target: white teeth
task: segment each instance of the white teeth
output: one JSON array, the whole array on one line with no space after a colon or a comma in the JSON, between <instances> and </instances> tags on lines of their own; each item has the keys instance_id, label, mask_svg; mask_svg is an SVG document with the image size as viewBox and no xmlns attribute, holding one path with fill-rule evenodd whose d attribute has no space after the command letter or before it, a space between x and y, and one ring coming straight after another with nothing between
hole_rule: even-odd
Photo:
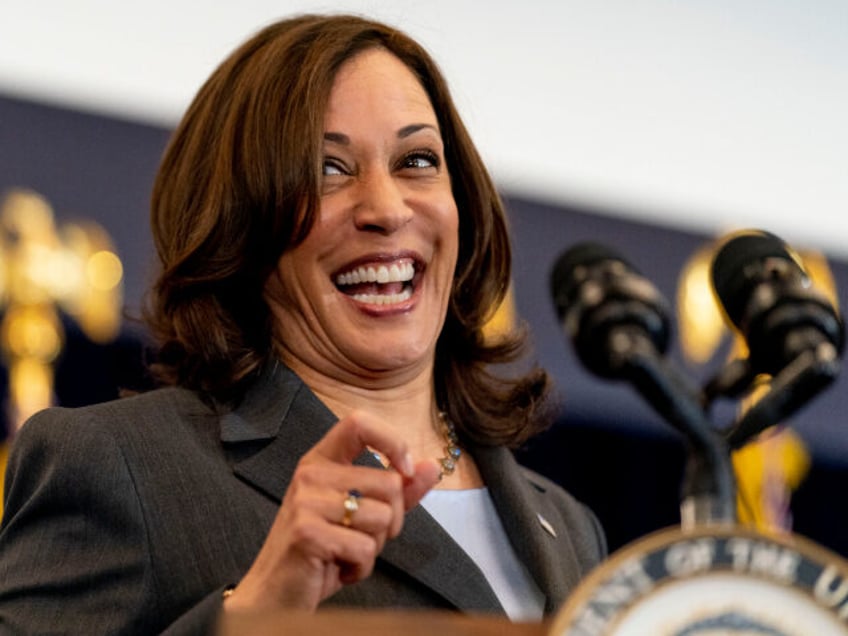
<instances>
[{"instance_id":1,"label":"white teeth","mask_svg":"<svg viewBox=\"0 0 848 636\"><path fill-rule=\"evenodd\" d=\"M387 305L399 303L406 301L412 296L412 289L404 289L402 292L394 294L357 294L352 296L355 301L366 304Z\"/></svg>"},{"instance_id":2,"label":"white teeth","mask_svg":"<svg viewBox=\"0 0 848 636\"><path fill-rule=\"evenodd\" d=\"M365 266L356 268L338 275L335 283L340 286L368 283L386 284L391 283L406 283L414 280L415 270L412 260L405 260L387 265ZM413 293L411 286L405 286L402 291L395 293L360 293L352 295L353 299L360 303L375 305L389 305L401 303L409 300Z\"/></svg>"},{"instance_id":3,"label":"white teeth","mask_svg":"<svg viewBox=\"0 0 848 636\"><path fill-rule=\"evenodd\" d=\"M376 267L360 267L338 275L336 279L336 283L341 286L363 283L375 283L406 282L411 281L414 275L414 267L412 263L408 261L398 263L394 263L387 267L386 265L380 265Z\"/></svg>"}]
</instances>

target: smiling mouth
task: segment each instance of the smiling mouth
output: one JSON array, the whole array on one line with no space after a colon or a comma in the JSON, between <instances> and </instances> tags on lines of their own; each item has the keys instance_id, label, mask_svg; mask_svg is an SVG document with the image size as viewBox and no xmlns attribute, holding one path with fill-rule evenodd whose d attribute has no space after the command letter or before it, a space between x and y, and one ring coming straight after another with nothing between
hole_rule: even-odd
<instances>
[{"instance_id":1,"label":"smiling mouth","mask_svg":"<svg viewBox=\"0 0 848 636\"><path fill-rule=\"evenodd\" d=\"M338 289L358 302L371 305L394 305L408 301L413 296L416 267L412 259L403 259L389 263L376 263L358 266L337 274L334 281Z\"/></svg>"}]
</instances>

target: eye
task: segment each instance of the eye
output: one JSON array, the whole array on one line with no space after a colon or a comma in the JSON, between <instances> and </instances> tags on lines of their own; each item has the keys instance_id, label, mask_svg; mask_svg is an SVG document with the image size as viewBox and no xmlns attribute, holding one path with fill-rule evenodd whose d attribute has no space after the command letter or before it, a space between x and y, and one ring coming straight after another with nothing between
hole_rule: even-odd
<instances>
[{"instance_id":1,"label":"eye","mask_svg":"<svg viewBox=\"0 0 848 636\"><path fill-rule=\"evenodd\" d=\"M406 169L406 168L417 169L438 168L441 164L441 159L435 152L425 149L420 149L409 152L401 158L401 168Z\"/></svg>"},{"instance_id":2,"label":"eye","mask_svg":"<svg viewBox=\"0 0 848 636\"><path fill-rule=\"evenodd\" d=\"M343 163L339 159L332 157L325 157L322 166L322 172L323 176L337 176L350 174Z\"/></svg>"}]
</instances>

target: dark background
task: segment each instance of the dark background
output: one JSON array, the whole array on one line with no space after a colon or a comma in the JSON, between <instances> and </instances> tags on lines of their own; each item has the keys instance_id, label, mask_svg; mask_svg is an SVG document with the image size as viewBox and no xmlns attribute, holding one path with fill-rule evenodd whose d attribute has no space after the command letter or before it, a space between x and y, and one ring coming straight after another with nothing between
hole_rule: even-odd
<instances>
[{"instance_id":1,"label":"dark background","mask_svg":"<svg viewBox=\"0 0 848 636\"><path fill-rule=\"evenodd\" d=\"M558 254L583 239L605 243L623 254L673 302L678 275L693 253L715 237L625 220L624 210L593 209L514 197L506 195L513 233L515 260L514 282L517 314L530 325L538 361L552 373L563 402L558 419L548 432L518 452L520 460L561 483L595 510L605 527L613 550L650 532L679 523L679 500L685 454L682 439L625 384L602 381L586 373L577 361L557 321L548 292L548 273ZM79 405L115 398L121 388L142 389L147 386L144 370L145 331L135 322L154 259L148 223L149 195L155 171L170 130L0 96L0 195L17 186L36 190L53 205L58 223L83 218L94 219L108 230L124 263L127 316L121 336L107 347L89 342L71 322L66 322L67 345L57 366L56 393L60 404ZM848 557L848 513L841 497L848 482L847 381L844 376L789 422L806 444L812 459L811 471L793 498L794 531ZM693 380L701 383L716 365L715 360L699 369L686 364L674 344L669 357ZM848 264L830 258L842 308L848 301ZM5 388L5 376L0 373L0 389Z\"/></svg>"}]
</instances>

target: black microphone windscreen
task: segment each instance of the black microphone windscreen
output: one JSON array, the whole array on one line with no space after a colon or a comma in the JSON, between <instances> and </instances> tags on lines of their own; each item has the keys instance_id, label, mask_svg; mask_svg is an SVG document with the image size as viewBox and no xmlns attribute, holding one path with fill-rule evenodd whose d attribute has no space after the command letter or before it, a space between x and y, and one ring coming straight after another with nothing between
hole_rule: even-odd
<instances>
[{"instance_id":1,"label":"black microphone windscreen","mask_svg":"<svg viewBox=\"0 0 848 636\"><path fill-rule=\"evenodd\" d=\"M665 353L669 341L670 321L667 303L653 284L645 278L614 249L592 242L576 244L560 256L552 269L550 279L553 302L564 330L570 337L579 358L586 367L601 377L612 378L621 377L628 372L628 363L643 353L657 357Z\"/></svg>"},{"instance_id":2,"label":"black microphone windscreen","mask_svg":"<svg viewBox=\"0 0 848 636\"><path fill-rule=\"evenodd\" d=\"M739 327L745 313L745 308L750 298L751 291L755 285L763 281L760 277L746 271L751 267L759 265L767 259L774 258L784 259L800 273L804 273L799 264L791 254L784 241L771 233L756 230L740 233L729 240L717 251L712 263L712 280L715 291L728 317L735 326Z\"/></svg>"},{"instance_id":3,"label":"black microphone windscreen","mask_svg":"<svg viewBox=\"0 0 848 636\"><path fill-rule=\"evenodd\" d=\"M751 230L733 236L718 250L712 264L713 287L728 319L745 339L749 352L749 359L754 373L778 374L802 353L819 351L820 346L830 343L838 356L844 345L844 328L841 317L830 299L816 289L803 267L800 257L782 240L767 232Z\"/></svg>"},{"instance_id":4,"label":"black microphone windscreen","mask_svg":"<svg viewBox=\"0 0 848 636\"><path fill-rule=\"evenodd\" d=\"M584 281L579 271L605 261L619 261L625 265L631 270L636 271L618 252L604 245L592 242L583 242L573 246L559 256L552 269L550 278L551 292L558 316L562 320L567 309L574 300L575 289Z\"/></svg>"}]
</instances>

